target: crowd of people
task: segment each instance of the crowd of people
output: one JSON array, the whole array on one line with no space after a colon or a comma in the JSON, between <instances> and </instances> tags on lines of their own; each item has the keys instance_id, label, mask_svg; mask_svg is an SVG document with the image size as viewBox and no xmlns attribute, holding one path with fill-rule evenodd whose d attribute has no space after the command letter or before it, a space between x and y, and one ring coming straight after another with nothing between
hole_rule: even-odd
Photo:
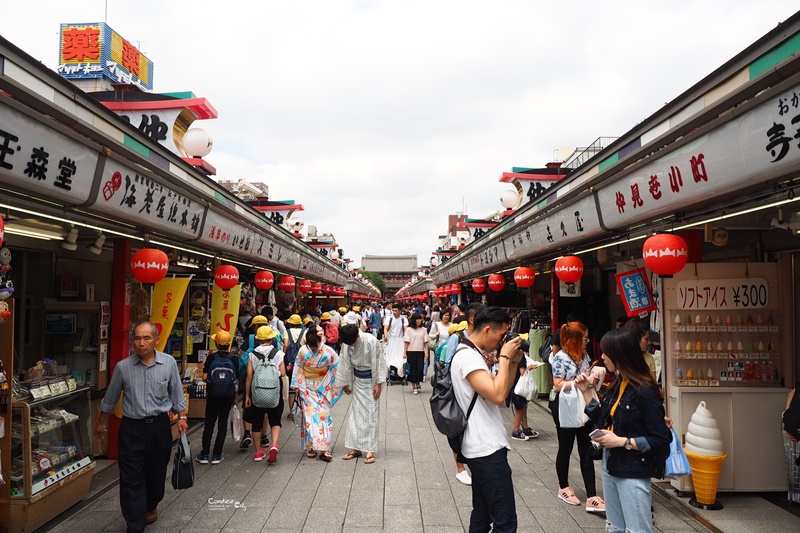
<instances>
[{"instance_id":1,"label":"crowd of people","mask_svg":"<svg viewBox=\"0 0 800 533\"><path fill-rule=\"evenodd\" d=\"M217 347L205 360L202 378L209 386L201 448L195 459L202 464L220 464L232 405L241 403L243 426L239 448L253 447L253 461L277 462L281 427L288 418L299 427L300 448L307 458L333 461L332 408L344 393L352 399L346 422L344 461L361 458L366 465L377 461L381 392L389 380L411 385L407 393L418 396L429 377L447 369L452 380L453 397L468 420L454 459L456 480L472 487L473 506L470 531L515 531L517 527L511 469L508 462L509 439L525 442L540 435L528 425L528 398L515 394L516 382L537 365L520 347L527 335L509 335L512 319L505 310L475 303L444 308L386 303L367 306L331 307L293 313L266 306L256 316L246 317L238 331L216 331L211 337ZM671 437L647 344L649 329L634 321L604 333L599 342L601 356L591 357L589 329L573 315L551 337L552 351L542 355L552 372L553 386L549 401L558 440L556 463L559 499L570 505L582 504L568 480L570 456L577 440L587 513L606 513L608 531L652 531L649 477L659 476ZM141 366L132 365L132 378L118 365L102 407L97 432L105 432L105 420L124 390L125 439L120 438L120 464L129 484L148 487L145 498L129 489L122 504L127 520L153 522L157 517L156 506L163 495L138 476L160 476L168 455L161 451L153 472L130 461L129 442L137 440L130 431L142 420L158 419L168 409L185 416L185 405L170 387L161 412L141 411L128 388ZM559 415L559 395L575 388L585 397L587 421L579 427L562 427ZM158 332L146 322L137 328L136 346L141 362L160 360L149 351ZM603 499L597 492L594 462L602 458ZM500 407L511 407L514 417L510 434L505 428Z\"/></svg>"}]
</instances>

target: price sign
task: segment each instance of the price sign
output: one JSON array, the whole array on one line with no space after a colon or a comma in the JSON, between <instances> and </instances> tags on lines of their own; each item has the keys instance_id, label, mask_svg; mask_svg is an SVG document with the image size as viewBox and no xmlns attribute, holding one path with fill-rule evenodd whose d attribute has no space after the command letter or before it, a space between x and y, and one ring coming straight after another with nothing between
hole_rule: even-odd
<instances>
[{"instance_id":1,"label":"price sign","mask_svg":"<svg viewBox=\"0 0 800 533\"><path fill-rule=\"evenodd\" d=\"M764 308L769 305L769 283L763 278L736 278L738 279L708 280L697 280L683 281L678 284L677 293L678 307L687 310L704 310L753 309Z\"/></svg>"}]
</instances>

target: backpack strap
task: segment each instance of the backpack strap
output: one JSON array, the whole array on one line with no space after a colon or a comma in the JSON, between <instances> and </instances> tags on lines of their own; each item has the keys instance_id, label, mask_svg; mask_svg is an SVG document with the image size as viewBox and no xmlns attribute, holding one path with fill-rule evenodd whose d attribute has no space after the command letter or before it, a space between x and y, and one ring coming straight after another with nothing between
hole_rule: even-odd
<instances>
[{"instance_id":1,"label":"backpack strap","mask_svg":"<svg viewBox=\"0 0 800 533\"><path fill-rule=\"evenodd\" d=\"M468 420L473 409L475 405L478 395L477 391L475 391L464 420Z\"/></svg>"},{"instance_id":2,"label":"backpack strap","mask_svg":"<svg viewBox=\"0 0 800 533\"><path fill-rule=\"evenodd\" d=\"M268 358L271 359L272 356L274 356L274 352L275 348L274 346L270 346L270 350L269 354L265 355L263 355L256 351L255 350L252 352L259 361L260 362Z\"/></svg>"}]
</instances>

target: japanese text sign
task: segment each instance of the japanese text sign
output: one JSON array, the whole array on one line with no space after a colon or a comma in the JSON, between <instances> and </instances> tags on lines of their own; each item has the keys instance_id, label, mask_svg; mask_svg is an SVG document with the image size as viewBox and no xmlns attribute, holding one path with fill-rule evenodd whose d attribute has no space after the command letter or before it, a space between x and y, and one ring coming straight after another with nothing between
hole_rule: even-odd
<instances>
[{"instance_id":1,"label":"japanese text sign","mask_svg":"<svg viewBox=\"0 0 800 533\"><path fill-rule=\"evenodd\" d=\"M739 279L720 279L683 281L678 284L677 293L677 306L682 309L689 310L719 310L764 308L769 305L769 283L763 278L741 278Z\"/></svg>"},{"instance_id":2,"label":"japanese text sign","mask_svg":"<svg viewBox=\"0 0 800 533\"><path fill-rule=\"evenodd\" d=\"M158 331L158 341L155 349L163 352L170 336L178 314L182 307L185 294L189 284L190 278L186 277L180 278L170 278L163 279L154 285L152 297L152 313L150 320L156 327Z\"/></svg>"},{"instance_id":3,"label":"japanese text sign","mask_svg":"<svg viewBox=\"0 0 800 533\"><path fill-rule=\"evenodd\" d=\"M656 307L648 281L645 269L638 269L620 273L615 275L627 316L632 317L644 313L655 311Z\"/></svg>"}]
</instances>

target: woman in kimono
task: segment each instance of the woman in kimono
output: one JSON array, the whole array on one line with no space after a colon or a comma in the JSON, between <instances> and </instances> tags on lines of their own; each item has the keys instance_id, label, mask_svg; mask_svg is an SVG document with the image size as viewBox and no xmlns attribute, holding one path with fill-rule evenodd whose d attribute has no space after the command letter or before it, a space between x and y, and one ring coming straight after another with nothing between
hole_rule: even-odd
<instances>
[{"instance_id":1,"label":"woman in kimono","mask_svg":"<svg viewBox=\"0 0 800 533\"><path fill-rule=\"evenodd\" d=\"M300 348L294 367L291 386L297 390L296 401L300 401L305 421L301 426L301 444L308 458L315 458L318 453L321 460L328 462L332 459L330 451L332 447L331 436L332 423L331 410L340 394L335 381L338 363L338 356L335 351L324 343L324 336L320 327L309 329L306 333L304 346Z\"/></svg>"}]
</instances>

